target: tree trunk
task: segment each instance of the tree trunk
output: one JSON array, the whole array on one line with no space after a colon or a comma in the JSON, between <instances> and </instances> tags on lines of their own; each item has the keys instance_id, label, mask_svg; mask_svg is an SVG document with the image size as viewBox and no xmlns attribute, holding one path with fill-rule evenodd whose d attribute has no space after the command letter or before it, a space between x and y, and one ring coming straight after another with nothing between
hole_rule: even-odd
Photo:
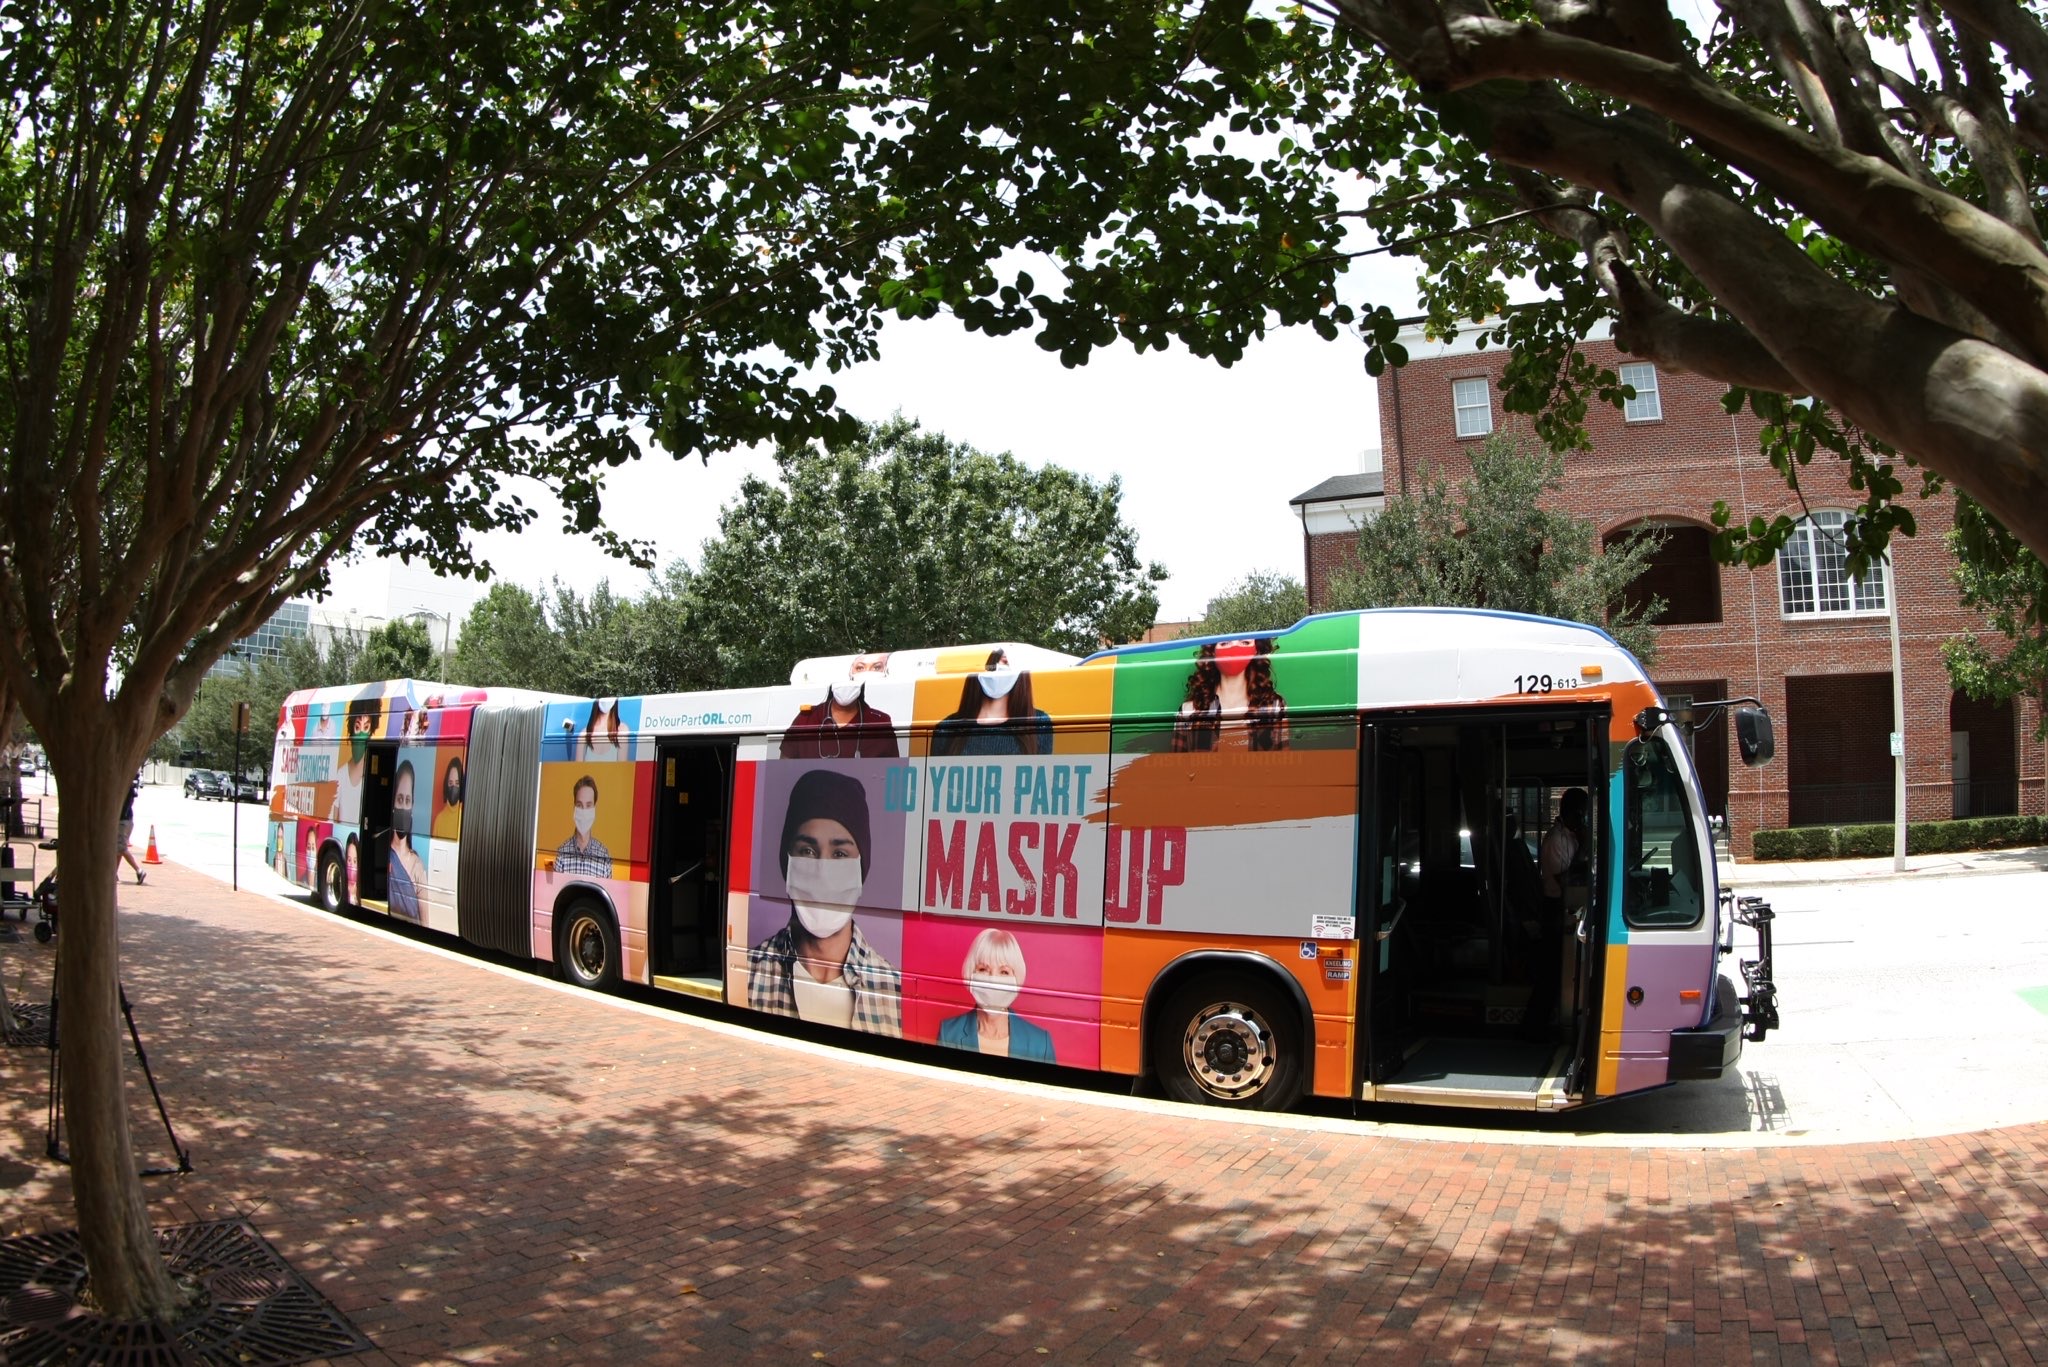
<instances>
[{"instance_id":1,"label":"tree trunk","mask_svg":"<svg viewBox=\"0 0 2048 1367\"><path fill-rule=\"evenodd\" d=\"M56 980L64 1114L78 1231L87 1266L92 1308L114 1319L168 1321L184 1303L154 1238L131 1141L119 999L119 945L116 913L117 827L121 804L139 758L119 739L109 705L73 715L43 741L60 787L60 910Z\"/></svg>"}]
</instances>

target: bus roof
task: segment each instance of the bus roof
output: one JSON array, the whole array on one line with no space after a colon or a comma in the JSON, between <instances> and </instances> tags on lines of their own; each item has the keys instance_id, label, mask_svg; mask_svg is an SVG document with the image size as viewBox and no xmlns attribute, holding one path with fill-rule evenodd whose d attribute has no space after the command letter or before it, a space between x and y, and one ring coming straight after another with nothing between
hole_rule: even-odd
<instances>
[{"instance_id":1,"label":"bus roof","mask_svg":"<svg viewBox=\"0 0 2048 1367\"><path fill-rule=\"evenodd\" d=\"M799 662L791 671L790 684L813 685L845 680L852 676L855 664L864 662L893 678L913 678L967 674L987 669L999 653L1011 669L1036 671L1067 667L1078 663L1078 657L1026 643L996 642L807 658Z\"/></svg>"}]
</instances>

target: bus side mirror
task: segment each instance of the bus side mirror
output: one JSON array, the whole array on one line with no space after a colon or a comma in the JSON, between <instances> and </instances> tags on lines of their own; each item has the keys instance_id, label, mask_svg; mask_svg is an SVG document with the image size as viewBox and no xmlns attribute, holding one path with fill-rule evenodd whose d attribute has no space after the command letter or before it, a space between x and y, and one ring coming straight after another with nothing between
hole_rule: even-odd
<instances>
[{"instance_id":1,"label":"bus side mirror","mask_svg":"<svg viewBox=\"0 0 2048 1367\"><path fill-rule=\"evenodd\" d=\"M1755 767L1769 762L1775 754L1773 727L1769 713L1760 707L1742 707L1735 710L1737 741L1744 766Z\"/></svg>"}]
</instances>

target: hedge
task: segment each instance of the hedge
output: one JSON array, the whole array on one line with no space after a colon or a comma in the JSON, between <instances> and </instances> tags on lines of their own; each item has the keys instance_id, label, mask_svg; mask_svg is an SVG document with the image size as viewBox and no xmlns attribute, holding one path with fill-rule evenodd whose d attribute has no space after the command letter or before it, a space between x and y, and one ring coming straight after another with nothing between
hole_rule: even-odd
<instances>
[{"instance_id":1,"label":"hedge","mask_svg":"<svg viewBox=\"0 0 2048 1367\"><path fill-rule=\"evenodd\" d=\"M1880 857L1893 852L1894 828L1890 823L1758 830L1753 837L1753 857L1759 861L1807 860L1860 857ZM2048 819L2030 815L1981 817L1957 820L1908 823L1907 850L1913 854L2048 844Z\"/></svg>"}]
</instances>

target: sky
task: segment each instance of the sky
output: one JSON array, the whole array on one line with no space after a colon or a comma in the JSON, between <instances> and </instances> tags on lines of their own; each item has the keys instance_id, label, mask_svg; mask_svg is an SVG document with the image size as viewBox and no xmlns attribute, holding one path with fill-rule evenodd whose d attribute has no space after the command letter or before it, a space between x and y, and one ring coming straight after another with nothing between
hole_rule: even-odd
<instances>
[{"instance_id":1,"label":"sky","mask_svg":"<svg viewBox=\"0 0 2048 1367\"><path fill-rule=\"evenodd\" d=\"M851 413L876 420L898 411L955 440L1035 466L1058 464L1100 480L1121 478L1123 517L1138 533L1140 555L1169 571L1159 593L1161 621L1197 618L1211 598L1254 570L1303 574L1303 528L1288 500L1330 477L1378 466L1377 388L1363 368L1364 344L1348 333L1326 343L1304 327L1273 332L1230 369L1177 350L1136 356L1126 345L1097 352L1086 366L1070 370L1023 334L989 339L942 318L884 327L880 359L828 378ZM662 563L681 557L694 563L746 473L773 475L765 449L677 461L651 446L644 458L608 476L606 523L626 537L651 540ZM555 506L536 487L521 495L546 511L526 533L487 535L476 544L501 578L532 589L556 577L586 594L602 579L629 597L641 591L642 573L560 528ZM421 609L461 616L484 585L441 582L372 560L337 573L332 607L374 619ZM1377 256L1354 268L1345 298L1387 305L1404 318L1419 309L1409 266Z\"/></svg>"}]
</instances>

